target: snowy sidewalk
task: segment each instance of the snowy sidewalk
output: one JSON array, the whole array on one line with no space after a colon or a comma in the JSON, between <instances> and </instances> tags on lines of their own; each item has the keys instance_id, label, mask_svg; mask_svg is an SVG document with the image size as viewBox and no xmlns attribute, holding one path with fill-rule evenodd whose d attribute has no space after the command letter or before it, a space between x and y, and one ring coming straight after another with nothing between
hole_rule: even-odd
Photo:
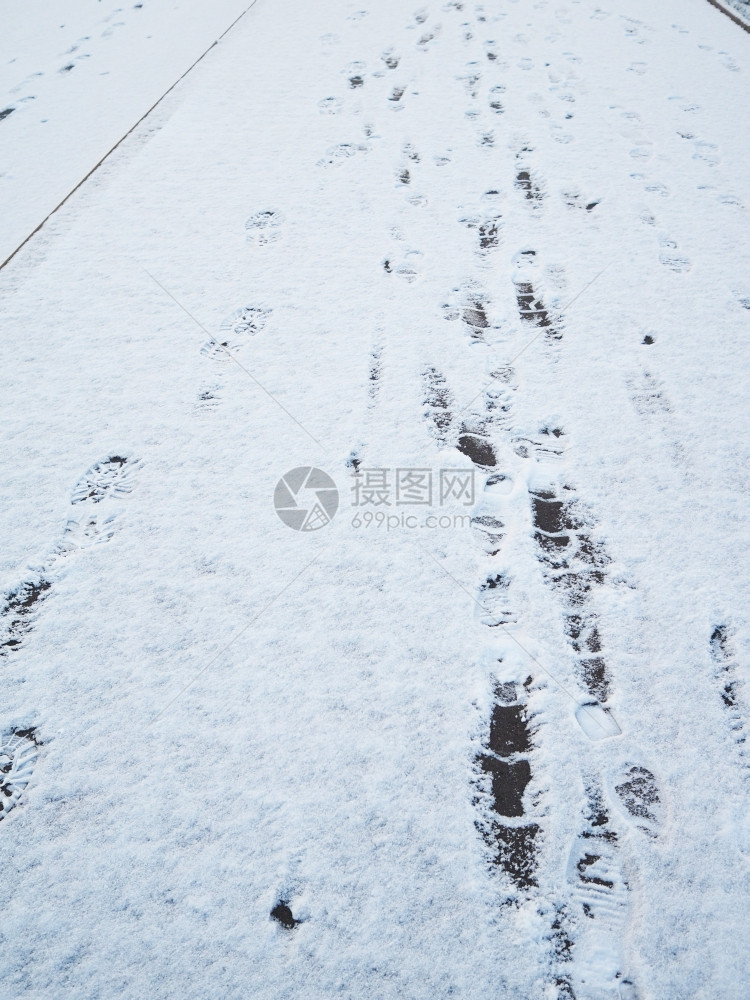
<instances>
[{"instance_id":1,"label":"snowy sidewalk","mask_svg":"<svg viewBox=\"0 0 750 1000\"><path fill-rule=\"evenodd\" d=\"M344 0L260 2L2 272L3 547L0 551L0 651L6 779L3 979L11 996L473 998L745 999L749 986L746 920L750 828L742 820L747 793L747 546L748 446L744 423L749 296L750 149L736 122L749 97L750 37L703 0L630 0L612 9L582 2L381 3L366 10ZM292 531L273 510L278 480L301 466L324 470L338 486L338 512L320 531ZM446 470L473 478L475 495L440 493ZM269 915L283 902L299 922L291 929Z\"/></svg>"}]
</instances>

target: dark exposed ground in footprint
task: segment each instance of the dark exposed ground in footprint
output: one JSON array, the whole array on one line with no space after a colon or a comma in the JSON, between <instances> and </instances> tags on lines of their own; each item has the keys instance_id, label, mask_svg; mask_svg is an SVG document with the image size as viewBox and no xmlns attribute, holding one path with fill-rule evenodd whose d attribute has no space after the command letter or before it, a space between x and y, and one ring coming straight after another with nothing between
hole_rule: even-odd
<instances>
[{"instance_id":1,"label":"dark exposed ground in footprint","mask_svg":"<svg viewBox=\"0 0 750 1000\"><path fill-rule=\"evenodd\" d=\"M524 815L523 802L523 797L525 790L531 779L531 769L528 761L508 762L485 756L480 761L483 770L492 776L493 807L498 814L507 817L519 817Z\"/></svg>"},{"instance_id":2,"label":"dark exposed ground in footprint","mask_svg":"<svg viewBox=\"0 0 750 1000\"><path fill-rule=\"evenodd\" d=\"M463 321L474 333L488 328L489 324L486 312L486 304L479 295L468 300L461 311L461 317Z\"/></svg>"},{"instance_id":3,"label":"dark exposed ground in footprint","mask_svg":"<svg viewBox=\"0 0 750 1000\"><path fill-rule=\"evenodd\" d=\"M490 95L489 108L496 114L503 114L505 109L500 96L505 93L506 89L504 86L495 86L490 91Z\"/></svg>"},{"instance_id":4,"label":"dark exposed ground in footprint","mask_svg":"<svg viewBox=\"0 0 750 1000\"><path fill-rule=\"evenodd\" d=\"M4 819L19 801L31 778L38 753L39 743L34 728L23 730L13 730L10 735L0 740L0 820Z\"/></svg>"},{"instance_id":5,"label":"dark exposed ground in footprint","mask_svg":"<svg viewBox=\"0 0 750 1000\"><path fill-rule=\"evenodd\" d=\"M36 580L24 582L6 595L0 608L0 657L15 651L21 646L24 637L31 629L34 616L39 604L44 600L51 586L50 582L42 577Z\"/></svg>"},{"instance_id":6,"label":"dark exposed ground in footprint","mask_svg":"<svg viewBox=\"0 0 750 1000\"><path fill-rule=\"evenodd\" d=\"M479 469L487 469L497 467L497 458L494 447L487 437L468 431L463 425L458 437L457 447L460 452L468 457Z\"/></svg>"},{"instance_id":7,"label":"dark exposed ground in footprint","mask_svg":"<svg viewBox=\"0 0 750 1000\"><path fill-rule=\"evenodd\" d=\"M563 198L567 206L571 208L578 208L583 209L587 212L592 212L600 202L599 199L587 201L578 193L563 193Z\"/></svg>"},{"instance_id":8,"label":"dark exposed ground in footprint","mask_svg":"<svg viewBox=\"0 0 750 1000\"><path fill-rule=\"evenodd\" d=\"M477 231L477 251L482 258L490 251L495 249L500 245L501 233L501 218L499 214L488 218L482 219L475 218L462 220L467 227ZM485 304L481 302L481 307L483 310ZM488 325L485 318L484 326Z\"/></svg>"},{"instance_id":9,"label":"dark exposed ground in footprint","mask_svg":"<svg viewBox=\"0 0 750 1000\"><path fill-rule=\"evenodd\" d=\"M564 628L572 648L577 655L577 673L587 692L601 702L606 702L612 681L602 653L602 644L597 617L590 605L592 589L604 582L604 570L610 561L603 544L593 540L589 532L590 519L583 516L580 506L571 490L567 495L538 490L530 493L538 557L543 567L546 579L561 593L565 602Z\"/></svg>"},{"instance_id":10,"label":"dark exposed ground in footprint","mask_svg":"<svg viewBox=\"0 0 750 1000\"><path fill-rule=\"evenodd\" d=\"M493 864L501 868L511 879L517 888L525 889L536 885L535 872L536 843L540 829L537 823L511 824L502 821L506 819L518 819L525 816L523 797L526 789L531 780L531 765L528 758L533 748L532 732L525 708L514 683L503 683L495 686L495 697L486 747L476 758L481 773L490 776L490 820L477 822L477 826L491 854ZM485 796L480 796L480 801L485 801Z\"/></svg>"},{"instance_id":11,"label":"dark exposed ground in footprint","mask_svg":"<svg viewBox=\"0 0 750 1000\"><path fill-rule=\"evenodd\" d=\"M14 107L7 107L0 112L0 120L4 119L11 115L15 109Z\"/></svg>"},{"instance_id":12,"label":"dark exposed ground in footprint","mask_svg":"<svg viewBox=\"0 0 750 1000\"><path fill-rule=\"evenodd\" d=\"M478 228L479 248L481 252L493 249L499 246L500 240L500 216L480 222Z\"/></svg>"},{"instance_id":13,"label":"dark exposed ground in footprint","mask_svg":"<svg viewBox=\"0 0 750 1000\"><path fill-rule=\"evenodd\" d=\"M530 171L526 169L519 169L516 175L515 183L515 187L523 193L526 199L535 203L540 203L544 197L544 193L541 187L534 179Z\"/></svg>"},{"instance_id":14,"label":"dark exposed ground in footprint","mask_svg":"<svg viewBox=\"0 0 750 1000\"><path fill-rule=\"evenodd\" d=\"M531 281L515 281L517 304L521 320L530 325L546 331L546 336L551 340L559 340L563 337L559 325L553 323L541 297L537 296Z\"/></svg>"},{"instance_id":15,"label":"dark exposed ground in footprint","mask_svg":"<svg viewBox=\"0 0 750 1000\"><path fill-rule=\"evenodd\" d=\"M631 765L627 769L622 781L615 785L615 791L628 814L635 820L638 828L652 837L657 836L657 828L660 824L662 802L655 776L650 770L638 765Z\"/></svg>"},{"instance_id":16,"label":"dark exposed ground in footprint","mask_svg":"<svg viewBox=\"0 0 750 1000\"><path fill-rule=\"evenodd\" d=\"M418 47L424 48L432 41L436 38L439 32L439 28L436 25L436 30L433 32L428 32L421 36L417 43Z\"/></svg>"},{"instance_id":17,"label":"dark exposed ground in footprint","mask_svg":"<svg viewBox=\"0 0 750 1000\"><path fill-rule=\"evenodd\" d=\"M425 413L431 423L433 435L441 448L446 446L452 429L454 410L454 401L445 377L434 368L427 368L423 375L425 386Z\"/></svg>"}]
</instances>

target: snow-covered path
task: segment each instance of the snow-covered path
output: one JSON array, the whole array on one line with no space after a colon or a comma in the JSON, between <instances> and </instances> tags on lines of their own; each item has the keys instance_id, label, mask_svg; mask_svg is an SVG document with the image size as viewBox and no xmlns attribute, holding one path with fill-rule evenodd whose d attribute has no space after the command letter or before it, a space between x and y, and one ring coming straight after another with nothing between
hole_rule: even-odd
<instances>
[{"instance_id":1,"label":"snow-covered path","mask_svg":"<svg viewBox=\"0 0 750 1000\"><path fill-rule=\"evenodd\" d=\"M588 998L742 1000L748 995L748 662L746 358L750 308L750 149L736 110L748 106L750 36L703 0L443 3L259 2L1 273L3 467L0 632L4 770L2 974L8 996L156 997ZM274 510L274 489L288 471L314 465L339 486L339 512L321 531L291 531ZM432 504L398 503L425 494L395 491L404 469L433 474ZM473 474L476 495L440 497L441 469ZM282 902L300 922L290 929L269 915Z\"/></svg>"},{"instance_id":2,"label":"snow-covered path","mask_svg":"<svg viewBox=\"0 0 750 1000\"><path fill-rule=\"evenodd\" d=\"M143 0L126 9L111 0L79 0L65 4L41 2L30 5L22 0L7 0L3 7L2 62L0 69L0 262L4 262L40 223L233 22L251 6L253 0L214 0L209 4L197 4L189 0ZM151 119L143 134L156 123Z\"/></svg>"}]
</instances>

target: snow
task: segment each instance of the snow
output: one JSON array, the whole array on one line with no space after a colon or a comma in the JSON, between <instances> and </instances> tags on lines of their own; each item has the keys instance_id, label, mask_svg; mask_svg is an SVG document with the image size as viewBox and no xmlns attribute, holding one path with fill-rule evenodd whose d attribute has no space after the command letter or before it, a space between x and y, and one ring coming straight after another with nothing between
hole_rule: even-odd
<instances>
[{"instance_id":1,"label":"snow","mask_svg":"<svg viewBox=\"0 0 750 1000\"><path fill-rule=\"evenodd\" d=\"M343 0L257 2L1 272L3 454L0 647L4 684L0 761L14 760L0 833L4 848L2 976L8 996L484 998L746 998L748 990L747 660L748 445L745 424L750 153L736 117L749 98L750 36L703 0L630 0L606 9L593 2L380 3L367 9ZM0 122L12 165L2 178L5 257L244 8L157 5L119 12L80 3L62 42L47 24L47 4L5 36L7 89L40 68L50 77L39 97ZM413 521L364 520L353 491L366 470L474 470L476 502L381 510ZM340 488L338 511L319 531L293 531L273 509L278 482L294 469L324 470ZM64 48L88 33L91 59L58 76ZM270 913L281 905L299 922L287 928ZM124 26L103 39L105 18L117 14Z\"/></svg>"},{"instance_id":2,"label":"snow","mask_svg":"<svg viewBox=\"0 0 750 1000\"><path fill-rule=\"evenodd\" d=\"M0 191L3 225L0 237L0 260L5 260L31 231L45 218L230 24L250 6L248 0L214 0L208 6L179 0L143 1L124 8L95 0L81 0L65 4L38 3L30 6L17 0L7 0L3 17L3 58L0 70L0 116L3 152Z\"/></svg>"}]
</instances>

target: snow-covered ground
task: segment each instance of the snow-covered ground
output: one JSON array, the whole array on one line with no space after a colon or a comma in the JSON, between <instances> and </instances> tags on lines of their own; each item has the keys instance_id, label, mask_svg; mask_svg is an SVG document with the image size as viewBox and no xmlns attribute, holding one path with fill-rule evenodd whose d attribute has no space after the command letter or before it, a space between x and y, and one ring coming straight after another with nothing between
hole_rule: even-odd
<instances>
[{"instance_id":1,"label":"snow-covered ground","mask_svg":"<svg viewBox=\"0 0 750 1000\"><path fill-rule=\"evenodd\" d=\"M74 0L29 4L20 0L6 0L3 6L0 79L0 262L5 260L31 232L162 95L251 4L251 0L213 0L207 5L188 0L145 0L122 7L113 0Z\"/></svg>"},{"instance_id":2,"label":"snow-covered ground","mask_svg":"<svg viewBox=\"0 0 750 1000\"><path fill-rule=\"evenodd\" d=\"M750 36L704 0L433 3L260 0L0 273L3 545L0 549L2 952L4 996L431 999L745 1000L750 990L748 785L748 447L745 395L750 303L750 148L742 128L750 70ZM244 7L183 5L178 25L147 0L116 18L152 17L160 32L156 60L133 29L120 64L97 39L89 62L55 78L42 95L0 122L14 168L4 176L11 251ZM18 27L4 41L8 87L55 63L64 47L39 29L29 56ZM325 476L312 491L290 471L314 466L338 485L338 511L320 530L294 531L274 510L317 494L324 522L333 509ZM89 146L76 100L100 123ZM80 97L62 93L80 71ZM114 77L106 98L98 71Z\"/></svg>"}]
</instances>

